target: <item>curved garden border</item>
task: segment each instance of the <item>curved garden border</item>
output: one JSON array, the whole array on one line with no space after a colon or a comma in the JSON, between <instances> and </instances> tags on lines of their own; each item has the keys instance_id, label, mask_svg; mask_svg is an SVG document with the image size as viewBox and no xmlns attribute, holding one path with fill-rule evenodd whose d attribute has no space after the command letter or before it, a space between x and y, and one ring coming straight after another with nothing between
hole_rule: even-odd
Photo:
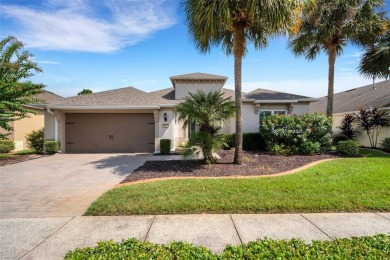
<instances>
[{"instance_id":1,"label":"curved garden border","mask_svg":"<svg viewBox=\"0 0 390 260\"><path fill-rule=\"evenodd\" d=\"M146 183L160 181L169 180L192 179L243 179L256 178L275 177L287 175L295 173L299 171L304 170L311 167L323 162L337 160L342 159L346 159L344 158L334 158L330 159L326 159L315 161L301 167L286 171L278 173L260 175L256 176L256 175L247 176L237 175L232 176L210 177L189 177L185 176L181 177L180 176L174 177L170 177L154 178L141 180L130 182L123 183L115 185L113 188L117 188L125 186L133 185L142 183Z\"/></svg>"}]
</instances>

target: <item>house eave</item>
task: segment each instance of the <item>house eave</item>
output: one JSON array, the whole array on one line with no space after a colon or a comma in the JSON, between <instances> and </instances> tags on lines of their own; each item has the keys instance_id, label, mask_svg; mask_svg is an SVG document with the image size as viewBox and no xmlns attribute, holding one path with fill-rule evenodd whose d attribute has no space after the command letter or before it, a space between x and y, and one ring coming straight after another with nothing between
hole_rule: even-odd
<instances>
[{"instance_id":1,"label":"house eave","mask_svg":"<svg viewBox=\"0 0 390 260\"><path fill-rule=\"evenodd\" d=\"M257 100L253 99L247 99L243 98L242 101L242 102L246 102L253 103Z\"/></svg>"},{"instance_id":2,"label":"house eave","mask_svg":"<svg viewBox=\"0 0 390 260\"><path fill-rule=\"evenodd\" d=\"M160 109L160 106L75 106L55 105L48 105L47 108L52 109L74 110L123 110L128 109L130 110L135 109L139 110L150 109Z\"/></svg>"},{"instance_id":3,"label":"house eave","mask_svg":"<svg viewBox=\"0 0 390 260\"><path fill-rule=\"evenodd\" d=\"M298 100L255 100L254 103L257 104L272 104L289 103L298 103Z\"/></svg>"},{"instance_id":4,"label":"house eave","mask_svg":"<svg viewBox=\"0 0 390 260\"><path fill-rule=\"evenodd\" d=\"M160 108L173 108L177 105L173 104L160 104L160 106L159 104Z\"/></svg>"},{"instance_id":5,"label":"house eave","mask_svg":"<svg viewBox=\"0 0 390 260\"><path fill-rule=\"evenodd\" d=\"M306 98L304 99L298 99L298 102L315 102L321 100L317 98Z\"/></svg>"}]
</instances>

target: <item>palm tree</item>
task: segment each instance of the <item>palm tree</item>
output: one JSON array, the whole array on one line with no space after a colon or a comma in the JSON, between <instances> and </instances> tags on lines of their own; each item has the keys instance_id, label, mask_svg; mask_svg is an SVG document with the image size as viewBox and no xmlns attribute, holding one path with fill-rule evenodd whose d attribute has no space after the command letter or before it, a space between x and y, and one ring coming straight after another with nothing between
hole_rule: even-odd
<instances>
[{"instance_id":1,"label":"palm tree","mask_svg":"<svg viewBox=\"0 0 390 260\"><path fill-rule=\"evenodd\" d=\"M362 75L366 77L375 79L376 78L383 78L388 79L390 72L390 29L385 34L381 35L377 43L372 46L366 48L365 52L362 57L360 61L359 67L359 71Z\"/></svg>"},{"instance_id":2,"label":"palm tree","mask_svg":"<svg viewBox=\"0 0 390 260\"><path fill-rule=\"evenodd\" d=\"M246 51L247 42L252 42L257 50L266 47L268 37L285 33L293 23L300 0L271 0L267 1L251 0L185 0L184 7L188 26L188 30L197 48L202 53L206 53L210 51L211 47L221 45L227 55L234 54L235 100L237 108L236 115L236 134L234 163L238 164L242 164L242 136L241 83L242 59Z\"/></svg>"},{"instance_id":3,"label":"palm tree","mask_svg":"<svg viewBox=\"0 0 390 260\"><path fill-rule=\"evenodd\" d=\"M384 13L378 13L377 10L383 5L382 0L320 0L314 1L310 0L305 2L303 7L299 30L291 36L289 46L296 55L305 55L306 59L313 60L322 50L328 55L328 83L327 116L332 117L333 111L334 73L336 56L341 54L345 46L349 43L359 46L363 46L370 43L377 38L379 34L383 31L383 19Z\"/></svg>"},{"instance_id":4,"label":"palm tree","mask_svg":"<svg viewBox=\"0 0 390 260\"><path fill-rule=\"evenodd\" d=\"M199 152L203 154L204 163L212 163L216 161L212 154L224 146L223 135L216 135L221 128L229 119L235 115L236 109L234 102L231 99L231 97L223 98L223 93L216 91L205 92L201 91L197 91L186 96L183 102L177 105L175 109L178 120L183 121L183 127L186 127L192 124L199 125L199 132L191 135L189 141L185 147L185 156Z\"/></svg>"}]
</instances>

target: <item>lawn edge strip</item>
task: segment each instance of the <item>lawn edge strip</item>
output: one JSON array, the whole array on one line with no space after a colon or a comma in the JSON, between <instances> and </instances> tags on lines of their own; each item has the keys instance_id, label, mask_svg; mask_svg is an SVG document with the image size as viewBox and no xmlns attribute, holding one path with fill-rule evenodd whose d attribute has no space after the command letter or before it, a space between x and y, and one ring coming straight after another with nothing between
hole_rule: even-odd
<instances>
[{"instance_id":1,"label":"lawn edge strip","mask_svg":"<svg viewBox=\"0 0 390 260\"><path fill-rule=\"evenodd\" d=\"M243 179L258 178L277 177L291 174L296 173L300 171L305 170L316 165L324 162L337 160L344 159L349 159L347 158L332 158L330 159L324 159L316 161L294 169L278 173L259 175L249 175L251 176L238 175L213 177L201 176L203 177L189 176L182 176L168 177L154 178L135 181L123 183L116 184L113 188L119 188L125 186L134 185L143 183L147 183L160 181L171 180L194 179Z\"/></svg>"}]
</instances>

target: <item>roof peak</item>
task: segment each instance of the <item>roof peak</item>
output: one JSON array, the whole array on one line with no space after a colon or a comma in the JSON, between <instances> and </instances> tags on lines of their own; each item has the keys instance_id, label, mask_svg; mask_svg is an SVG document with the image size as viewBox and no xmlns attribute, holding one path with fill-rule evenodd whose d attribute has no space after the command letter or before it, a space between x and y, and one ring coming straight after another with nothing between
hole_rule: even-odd
<instances>
[{"instance_id":1,"label":"roof peak","mask_svg":"<svg viewBox=\"0 0 390 260\"><path fill-rule=\"evenodd\" d=\"M229 78L225 76L223 76L199 72L195 72L197 73L190 73L186 74L176 75L170 77L171 80L180 79L219 79L226 80Z\"/></svg>"}]
</instances>

